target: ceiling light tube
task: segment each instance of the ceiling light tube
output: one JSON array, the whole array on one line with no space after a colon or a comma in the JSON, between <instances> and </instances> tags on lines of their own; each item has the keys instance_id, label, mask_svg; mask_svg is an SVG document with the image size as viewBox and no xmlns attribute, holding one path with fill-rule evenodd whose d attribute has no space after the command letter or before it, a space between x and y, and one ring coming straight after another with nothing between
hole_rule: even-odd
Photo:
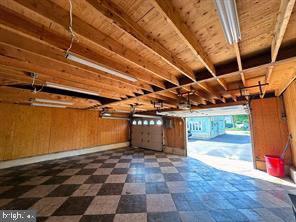
<instances>
[{"instance_id":1,"label":"ceiling light tube","mask_svg":"<svg viewBox=\"0 0 296 222\"><path fill-rule=\"evenodd\" d=\"M110 119L123 120L131 120L127 117L113 117L105 116L100 117L103 119Z\"/></svg>"},{"instance_id":2,"label":"ceiling light tube","mask_svg":"<svg viewBox=\"0 0 296 222\"><path fill-rule=\"evenodd\" d=\"M63 101L58 100L54 100L44 99L36 98L35 97L34 102L45 103L50 103L64 105L73 105L73 102Z\"/></svg>"},{"instance_id":3,"label":"ceiling light tube","mask_svg":"<svg viewBox=\"0 0 296 222\"><path fill-rule=\"evenodd\" d=\"M126 79L126 80L134 82L138 80L137 79L126 74L115 70L111 69L108 68L97 64L81 58L76 56L76 55L70 53L68 54L67 54L66 58L70 60L87 66L97 69L97 70L105 72L114 76L116 76L120 78Z\"/></svg>"},{"instance_id":4,"label":"ceiling light tube","mask_svg":"<svg viewBox=\"0 0 296 222\"><path fill-rule=\"evenodd\" d=\"M78 88L67 86L59 84L48 82L46 82L46 86L52 88L54 88L64 90L75 92L86 94L90 95L99 96L99 94L95 92L90 91Z\"/></svg>"},{"instance_id":5,"label":"ceiling light tube","mask_svg":"<svg viewBox=\"0 0 296 222\"><path fill-rule=\"evenodd\" d=\"M224 33L229 44L238 43L241 38L241 36L239 22L236 4L236 0L215 0L215 2L219 17L220 17L220 21L222 25Z\"/></svg>"},{"instance_id":6,"label":"ceiling light tube","mask_svg":"<svg viewBox=\"0 0 296 222\"><path fill-rule=\"evenodd\" d=\"M159 116L155 116L140 114L133 114L132 117L136 117L149 118L155 118L160 119L163 118Z\"/></svg>"},{"instance_id":7,"label":"ceiling light tube","mask_svg":"<svg viewBox=\"0 0 296 222\"><path fill-rule=\"evenodd\" d=\"M60 108L66 108L66 106L54 104L50 104L38 103L32 102L34 103L31 103L32 106L45 107Z\"/></svg>"},{"instance_id":8,"label":"ceiling light tube","mask_svg":"<svg viewBox=\"0 0 296 222\"><path fill-rule=\"evenodd\" d=\"M102 113L102 116L108 117L106 116L111 116L111 114L109 113Z\"/></svg>"}]
</instances>

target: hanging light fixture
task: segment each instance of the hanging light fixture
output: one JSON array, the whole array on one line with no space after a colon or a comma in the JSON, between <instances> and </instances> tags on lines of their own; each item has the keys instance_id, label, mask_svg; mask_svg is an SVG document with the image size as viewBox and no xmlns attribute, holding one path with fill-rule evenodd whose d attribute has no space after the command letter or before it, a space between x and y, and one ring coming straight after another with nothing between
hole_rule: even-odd
<instances>
[{"instance_id":1,"label":"hanging light fixture","mask_svg":"<svg viewBox=\"0 0 296 222\"><path fill-rule=\"evenodd\" d=\"M134 82L138 80L135 78L120 72L97 64L89 61L85 59L83 59L71 53L68 53L66 56L66 58L72 61L82 64L107 73L120 78L126 79L126 80Z\"/></svg>"},{"instance_id":2,"label":"hanging light fixture","mask_svg":"<svg viewBox=\"0 0 296 222\"><path fill-rule=\"evenodd\" d=\"M120 72L116 70L112 69L106 67L95 63L75 55L72 53L70 51L74 42L74 40L76 37L76 36L73 30L73 18L72 11L73 9L71 0L69 0L69 31L71 35L71 41L69 46L65 53L65 57L70 60L76 62L90 67L98 70L112 75L117 77L125 79L129 81L135 82L138 80L137 79L124 73Z\"/></svg>"},{"instance_id":3,"label":"hanging light fixture","mask_svg":"<svg viewBox=\"0 0 296 222\"><path fill-rule=\"evenodd\" d=\"M90 95L99 96L99 94L95 92L86 90L84 89L82 89L74 87L67 86L59 84L48 82L46 82L45 86L52 88L64 90L75 92L82 93L82 94L86 94Z\"/></svg>"},{"instance_id":4,"label":"hanging light fixture","mask_svg":"<svg viewBox=\"0 0 296 222\"><path fill-rule=\"evenodd\" d=\"M220 18L220 21L222 25L224 33L228 43L231 44L238 43L241 38L241 36L239 22L236 4L236 0L215 0L215 4Z\"/></svg>"},{"instance_id":5,"label":"hanging light fixture","mask_svg":"<svg viewBox=\"0 0 296 222\"><path fill-rule=\"evenodd\" d=\"M36 98L32 101L39 103L47 103L52 104L67 105L73 105L73 102L66 101L56 100L45 99L37 98Z\"/></svg>"}]
</instances>

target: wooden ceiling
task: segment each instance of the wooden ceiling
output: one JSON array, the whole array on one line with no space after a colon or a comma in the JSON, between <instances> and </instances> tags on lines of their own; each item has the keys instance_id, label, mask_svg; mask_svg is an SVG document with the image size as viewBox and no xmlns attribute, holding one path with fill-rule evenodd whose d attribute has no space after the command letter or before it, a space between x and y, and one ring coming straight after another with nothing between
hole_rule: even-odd
<instances>
[{"instance_id":1,"label":"wooden ceiling","mask_svg":"<svg viewBox=\"0 0 296 222\"><path fill-rule=\"evenodd\" d=\"M190 101L195 106L205 106L213 104L234 102L246 99L245 95L260 95L260 87L252 87L263 83L261 97L273 92L278 97L296 77L296 13L295 0L236 0L242 39L238 44L227 44L213 0L97 0L71 0L73 17L72 26L75 36L71 52L82 58L129 75L138 80L133 82L66 59L65 53L71 42L71 34L69 30L70 18L70 0L0 0L0 102L30 104L34 98L52 99L73 102L70 108L88 109L107 108L117 110L130 110L132 106L136 106L138 111L155 110L153 102L163 102L163 109L176 108L182 93L191 92ZM53 90L45 86L46 81L96 92L100 96L93 96L61 90ZM33 79L31 73L36 73L37 77L32 87ZM247 87L242 97L240 88Z\"/></svg>"}]
</instances>

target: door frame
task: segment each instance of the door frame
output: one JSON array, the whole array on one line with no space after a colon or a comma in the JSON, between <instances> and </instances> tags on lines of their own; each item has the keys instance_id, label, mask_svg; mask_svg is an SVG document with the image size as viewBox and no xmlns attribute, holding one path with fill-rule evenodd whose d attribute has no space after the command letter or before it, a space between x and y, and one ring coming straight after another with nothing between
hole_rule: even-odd
<instances>
[{"instance_id":1,"label":"door frame","mask_svg":"<svg viewBox=\"0 0 296 222\"><path fill-rule=\"evenodd\" d=\"M249 120L250 138L251 142L252 162L253 168L256 169L256 164L255 149L253 138L253 127L252 120L251 109L249 105L250 104L244 104L247 105L249 110L249 114L245 114L248 115ZM181 118L186 120L184 122L185 124L185 128L184 126L185 132L184 131L185 139L184 146L185 148L185 152L186 158L188 155L188 128L187 124L188 122L188 118L191 118L189 117L183 117Z\"/></svg>"}]
</instances>

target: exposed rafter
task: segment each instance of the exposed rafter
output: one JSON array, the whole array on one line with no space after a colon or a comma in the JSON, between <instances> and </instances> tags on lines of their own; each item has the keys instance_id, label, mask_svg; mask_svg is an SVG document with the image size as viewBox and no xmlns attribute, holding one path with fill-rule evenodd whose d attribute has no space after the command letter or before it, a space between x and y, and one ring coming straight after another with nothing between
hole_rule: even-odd
<instances>
[{"instance_id":1,"label":"exposed rafter","mask_svg":"<svg viewBox=\"0 0 296 222\"><path fill-rule=\"evenodd\" d=\"M18 15L0 6L0 17L1 27L12 30L23 35L29 36L34 39L45 42L51 45L63 50L68 47L70 41L63 36L52 33L52 29L48 28L29 20L22 15ZM90 59L94 61L99 61L106 66L112 67L122 72L126 72L132 75L146 83L156 86L160 88L165 89L164 83L154 78L150 75L146 73L140 72L128 66L125 66L100 55L89 50L87 46L83 46L80 44L73 44L72 49L73 52L82 56ZM142 88L148 91L154 91L146 87ZM138 84L141 86L141 83Z\"/></svg>"},{"instance_id":2,"label":"exposed rafter","mask_svg":"<svg viewBox=\"0 0 296 222\"><path fill-rule=\"evenodd\" d=\"M108 36L80 19L74 15L73 18L74 31L76 36L85 38L102 48L102 49L107 50L136 65L148 71L154 75L176 85L179 85L177 78L172 74L164 71L159 67L146 60L139 55L135 53L131 50L125 47L118 42ZM15 1L33 11L49 19L57 25L61 26L67 30L68 30L68 22L65 18L69 16L68 12L59 6L47 0L44 0L41 2L37 0L28 0L24 1L20 0L15 0Z\"/></svg>"},{"instance_id":3,"label":"exposed rafter","mask_svg":"<svg viewBox=\"0 0 296 222\"><path fill-rule=\"evenodd\" d=\"M152 1L154 6L158 8L158 9L163 15L173 28L178 35L191 50L194 54L199 60L209 71L211 73L214 75L216 74L215 68L212 62L211 62L198 41L195 37L195 36L188 27L182 20L179 14L178 14L173 6L171 1L157 0L150 0Z\"/></svg>"},{"instance_id":4,"label":"exposed rafter","mask_svg":"<svg viewBox=\"0 0 296 222\"><path fill-rule=\"evenodd\" d=\"M295 4L295 0L281 0L280 8L277 17L275 28L271 45L271 62L275 62L284 36L286 31L286 29L292 13L293 12L293 8ZM266 83L270 83L271 78L273 70L273 67L270 67L266 75ZM264 96L269 87L267 86L263 88L263 93L261 97L265 97Z\"/></svg>"},{"instance_id":5,"label":"exposed rafter","mask_svg":"<svg viewBox=\"0 0 296 222\"><path fill-rule=\"evenodd\" d=\"M162 14L171 25L180 38L181 38L186 45L198 59L215 78L216 76L216 72L214 64L211 62L208 56L196 38L194 34L184 22L173 6L171 1L157 0L150 0L154 3L153 4ZM218 78L216 78L219 84L226 90L228 89L226 84ZM230 96L234 98L232 95Z\"/></svg>"},{"instance_id":6,"label":"exposed rafter","mask_svg":"<svg viewBox=\"0 0 296 222\"><path fill-rule=\"evenodd\" d=\"M246 73L249 72L258 70L271 67L272 66L279 65L291 62L292 61L296 61L296 56L295 56L271 63L267 63L259 65L258 64L254 66L241 70ZM162 93L170 91L174 89L178 89L181 87L185 86L189 86L197 84L200 86L202 85L204 90L208 91L209 87L204 87L206 82L209 81L215 80L216 78L214 77L209 78L203 79L193 83L184 84L184 85L172 88L159 91L153 93ZM240 73L239 71L235 71L233 72L227 73L219 75L218 78L226 78L234 76L240 75ZM222 102L226 102L225 98L221 97L222 96L217 95L217 98L221 100ZM119 102L115 102L111 103L112 105L119 104L120 104L120 100ZM148 93L148 94L140 96L141 98L142 96L144 97L151 94L152 93ZM211 89L212 95L214 95L215 91L212 91ZM92 108L94 107L90 107L88 108Z\"/></svg>"},{"instance_id":7,"label":"exposed rafter","mask_svg":"<svg viewBox=\"0 0 296 222\"><path fill-rule=\"evenodd\" d=\"M245 76L243 72L241 71L243 70L241 58L240 51L238 43L235 43L233 44L236 55L237 62L239 70L240 72L241 70L240 76L241 74L241 79L244 86L245 86L246 81L245 80Z\"/></svg>"},{"instance_id":8,"label":"exposed rafter","mask_svg":"<svg viewBox=\"0 0 296 222\"><path fill-rule=\"evenodd\" d=\"M87 0L88 2L115 25L126 33L132 36L136 39L147 48L160 57L170 65L183 74L189 78L194 81L195 79L194 72L181 61L180 59L173 57L169 51L156 41L152 39L146 31L129 17L125 12L116 5L110 1L104 0Z\"/></svg>"}]
</instances>

